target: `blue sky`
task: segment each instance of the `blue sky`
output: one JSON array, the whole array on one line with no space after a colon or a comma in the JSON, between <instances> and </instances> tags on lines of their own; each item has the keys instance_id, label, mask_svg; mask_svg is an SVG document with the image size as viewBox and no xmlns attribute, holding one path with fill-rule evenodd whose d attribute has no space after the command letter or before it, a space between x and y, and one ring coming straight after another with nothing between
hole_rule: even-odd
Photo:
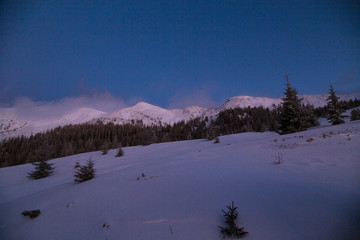
<instances>
[{"instance_id":1,"label":"blue sky","mask_svg":"<svg viewBox=\"0 0 360 240\"><path fill-rule=\"evenodd\" d=\"M65 98L75 98L79 96L105 96L121 100L127 105L141 100L164 107L182 107L186 105L214 106L233 96L243 95L280 97L285 86L284 74L289 74L292 85L302 94L328 93L329 84L333 84L337 92L360 91L360 4L355 1L265 1L247 0L235 1L194 1L81 1L56 0L30 1L1 1L0 6L0 99L1 105L11 104L24 97L36 102L60 101Z\"/></svg>"}]
</instances>

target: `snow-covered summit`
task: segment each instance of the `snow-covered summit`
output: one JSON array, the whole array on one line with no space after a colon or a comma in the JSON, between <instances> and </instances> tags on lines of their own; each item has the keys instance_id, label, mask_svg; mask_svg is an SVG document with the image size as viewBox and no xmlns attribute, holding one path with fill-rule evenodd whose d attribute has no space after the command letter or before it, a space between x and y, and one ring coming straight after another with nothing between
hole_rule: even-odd
<instances>
[{"instance_id":1,"label":"snow-covered summit","mask_svg":"<svg viewBox=\"0 0 360 240\"><path fill-rule=\"evenodd\" d=\"M130 122L142 121L146 125L150 125L171 124L182 121L188 121L198 117L213 116L213 110L205 108L194 106L183 109L174 109L170 110L166 109L143 102L141 102L131 107L124 108L114 112L105 115L97 119L96 121L100 120L102 122L106 123L111 122L117 124L132 123Z\"/></svg>"},{"instance_id":2,"label":"snow-covered summit","mask_svg":"<svg viewBox=\"0 0 360 240\"><path fill-rule=\"evenodd\" d=\"M162 108L145 102L140 101L142 102L140 102L135 105L131 107L128 108L131 109L139 111L150 110L150 111L159 110L161 111L165 109Z\"/></svg>"},{"instance_id":3,"label":"snow-covered summit","mask_svg":"<svg viewBox=\"0 0 360 240\"><path fill-rule=\"evenodd\" d=\"M242 96L236 96L229 99L223 104L222 109L228 109L238 107L259 107L261 106L265 108L271 108L274 106L272 105L277 105L281 103L281 98L274 98L262 97Z\"/></svg>"},{"instance_id":4,"label":"snow-covered summit","mask_svg":"<svg viewBox=\"0 0 360 240\"><path fill-rule=\"evenodd\" d=\"M86 122L90 121L96 118L98 118L106 114L106 112L100 111L96 109L85 107L77 110L68 114L63 115L60 119L59 122L59 123L63 124L64 123L69 123L74 124Z\"/></svg>"}]
</instances>

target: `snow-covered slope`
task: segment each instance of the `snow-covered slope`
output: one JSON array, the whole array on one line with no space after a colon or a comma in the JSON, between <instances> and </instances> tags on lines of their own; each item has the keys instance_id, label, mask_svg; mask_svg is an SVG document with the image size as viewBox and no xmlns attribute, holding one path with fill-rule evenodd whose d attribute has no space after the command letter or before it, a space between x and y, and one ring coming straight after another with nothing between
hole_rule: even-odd
<instances>
[{"instance_id":1,"label":"snow-covered slope","mask_svg":"<svg viewBox=\"0 0 360 240\"><path fill-rule=\"evenodd\" d=\"M223 104L222 109L226 109L238 107L258 107L262 106L262 107L271 109L275 104L275 106L281 104L282 100L281 98L256 97L248 96L237 96L229 99ZM319 94L317 95L299 95L299 98L302 98L304 104L310 104L315 106L313 107L321 107L327 104L326 98L330 95L326 94ZM347 101L351 99L356 99L354 98L360 99L360 93L356 93L352 94L338 94L339 99Z\"/></svg>"},{"instance_id":2,"label":"snow-covered slope","mask_svg":"<svg viewBox=\"0 0 360 240\"><path fill-rule=\"evenodd\" d=\"M2 135L13 134L25 127L27 126L27 122L25 122L19 119L16 115L16 110L13 108L0 108L0 136Z\"/></svg>"},{"instance_id":3,"label":"snow-covered slope","mask_svg":"<svg viewBox=\"0 0 360 240\"><path fill-rule=\"evenodd\" d=\"M277 105L281 103L283 101L279 98L272 98L262 97L242 96L237 96L229 99L223 104L222 109L227 109L239 107L245 108L243 107L259 107L261 106L267 108L271 108L274 106L272 105Z\"/></svg>"},{"instance_id":4,"label":"snow-covered slope","mask_svg":"<svg viewBox=\"0 0 360 240\"><path fill-rule=\"evenodd\" d=\"M81 108L75 111L62 116L57 122L56 124L62 125L71 124L77 124L87 122L100 117L106 114L105 112L90 108L88 108L84 107L86 108Z\"/></svg>"},{"instance_id":5,"label":"snow-covered slope","mask_svg":"<svg viewBox=\"0 0 360 240\"><path fill-rule=\"evenodd\" d=\"M76 239L177 240L222 239L218 226L225 226L222 210L233 201L238 208L239 214L237 224L250 233L243 239L262 240L293 240L314 239L318 240L339 239L360 239L359 229L360 203L360 147L360 120L336 126L320 126L305 132L281 136L275 133L245 133L220 137L220 144L204 140L184 141L123 148L125 155L120 158L115 158L116 150L110 150L106 156L98 152L87 153L51 160L56 170L52 176L38 180L30 180L25 175L34 168L29 164L0 169L0 239L47 239ZM73 181L74 166L77 159L83 164L91 157L95 162L96 178L80 184ZM42 212L36 219L30 219L21 215L21 211L38 209ZM280 159L282 163L278 165L272 164Z\"/></svg>"},{"instance_id":6,"label":"snow-covered slope","mask_svg":"<svg viewBox=\"0 0 360 240\"><path fill-rule=\"evenodd\" d=\"M156 106L144 102L140 102L134 106L127 108L121 109L112 113L103 116L95 121L99 120L105 123L112 122L116 124L130 123L134 121L142 121L146 125L172 124L178 122L183 121L187 121L193 119L197 117L201 117L212 116L216 110L197 107L196 106L190 107L183 109L177 109L169 110Z\"/></svg>"},{"instance_id":7,"label":"snow-covered slope","mask_svg":"<svg viewBox=\"0 0 360 240\"><path fill-rule=\"evenodd\" d=\"M2 108L0 111L0 140L4 138L23 135L28 136L51 129L56 127L65 125L70 124L75 124L84 123L92 120L93 119L98 118L106 113L95 109L89 108L81 108L74 111L66 114L58 118L37 118L35 115L29 118L21 116L17 113L16 109L10 108Z\"/></svg>"}]
</instances>

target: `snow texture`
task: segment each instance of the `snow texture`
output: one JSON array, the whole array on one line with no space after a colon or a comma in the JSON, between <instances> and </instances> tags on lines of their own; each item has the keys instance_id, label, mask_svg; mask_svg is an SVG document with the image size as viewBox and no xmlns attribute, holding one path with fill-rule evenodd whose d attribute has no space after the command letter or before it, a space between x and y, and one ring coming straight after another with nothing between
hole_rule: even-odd
<instances>
[{"instance_id":1,"label":"snow texture","mask_svg":"<svg viewBox=\"0 0 360 240\"><path fill-rule=\"evenodd\" d=\"M223 239L218 226L224 226L225 220L221 211L233 201L238 208L239 214L237 225L250 233L244 239L260 240L275 239L280 240L327 239L360 239L359 231L360 227L360 121L348 122L342 125L332 126L325 124L307 131L281 136L273 132L257 133L245 133L225 136L221 136L218 144L205 140L197 140L156 144L146 146L124 147L124 157L116 158L116 149L109 151L107 155L97 152L87 153L51 160L55 168L54 174L44 179L31 180L26 177L28 172L33 169L31 164L9 167L0 169L0 239L124 239L128 240L143 239L152 240L185 239ZM82 166L90 157L95 161L96 175L94 179L78 184L73 181L74 166L77 159ZM40 209L41 213L37 218L31 219L20 214L25 210Z\"/></svg>"}]
</instances>

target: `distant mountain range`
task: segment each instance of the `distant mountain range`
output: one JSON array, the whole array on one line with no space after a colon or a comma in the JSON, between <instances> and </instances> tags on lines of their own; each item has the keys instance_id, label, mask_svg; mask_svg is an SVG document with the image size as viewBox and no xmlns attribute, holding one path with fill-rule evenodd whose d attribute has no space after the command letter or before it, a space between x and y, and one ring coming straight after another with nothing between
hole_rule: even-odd
<instances>
[{"instance_id":1,"label":"distant mountain range","mask_svg":"<svg viewBox=\"0 0 360 240\"><path fill-rule=\"evenodd\" d=\"M192 106L182 109L173 109L169 110L143 102L140 102L132 107L124 108L118 110L110 113L103 112L92 108L81 108L66 114L58 118L43 120L33 120L29 118L20 117L16 108L0 108L0 140L5 138L24 135L28 136L54 128L58 126L62 126L70 124L88 123L95 123L99 121L106 123L122 124L127 123L133 123L141 120L146 125L173 124L177 122L190 120L198 117L203 118L207 117L215 119L217 114L223 110L238 107L258 107L262 106L266 108L272 108L282 102L281 98L254 97L250 96L237 96L229 99L223 104L221 108L204 108L196 106ZM327 94L319 95L304 95L300 96L305 104L309 103L317 107L326 105ZM354 94L338 95L341 100L360 99L360 93Z\"/></svg>"}]
</instances>

